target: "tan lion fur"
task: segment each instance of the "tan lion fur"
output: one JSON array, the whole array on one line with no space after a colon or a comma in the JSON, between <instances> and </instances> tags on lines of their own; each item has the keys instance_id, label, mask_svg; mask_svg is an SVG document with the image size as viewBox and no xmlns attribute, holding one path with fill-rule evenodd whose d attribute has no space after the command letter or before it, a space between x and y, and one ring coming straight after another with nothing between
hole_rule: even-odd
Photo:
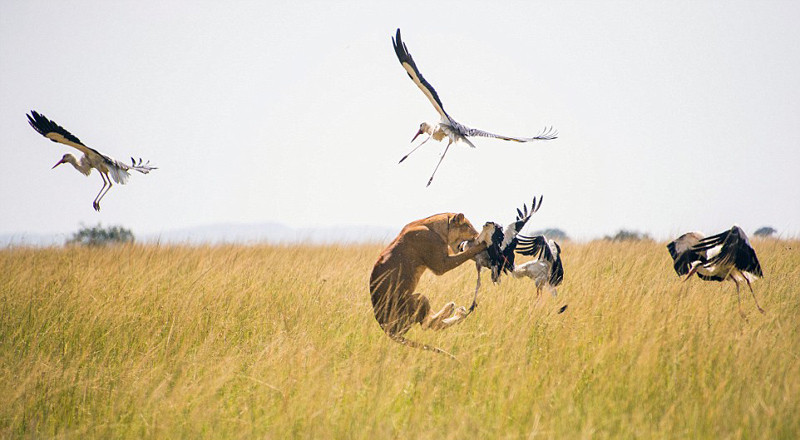
<instances>
[{"instance_id":1,"label":"tan lion fur","mask_svg":"<svg viewBox=\"0 0 800 440\"><path fill-rule=\"evenodd\" d=\"M437 275L441 275L469 260L477 254L485 250L492 233L491 226L485 226L480 236L470 222L460 213L442 213L409 223L383 251L374 266L370 279L370 292L376 320L388 335L399 342L418 347L421 345L401 338L414 324L419 323L422 327L437 330L444 329L462 320L467 314L465 307L456 308L453 302L447 303L438 313L433 313L429 300L425 296L413 291L427 268ZM462 253L453 252L463 240L481 242ZM420 348L432 349L424 345Z\"/></svg>"}]
</instances>

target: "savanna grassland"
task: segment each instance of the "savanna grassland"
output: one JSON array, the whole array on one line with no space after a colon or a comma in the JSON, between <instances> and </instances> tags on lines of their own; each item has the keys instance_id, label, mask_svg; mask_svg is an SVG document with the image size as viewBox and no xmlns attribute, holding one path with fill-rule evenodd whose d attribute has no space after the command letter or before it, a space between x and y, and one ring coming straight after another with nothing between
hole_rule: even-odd
<instances>
[{"instance_id":1,"label":"savanna grassland","mask_svg":"<svg viewBox=\"0 0 800 440\"><path fill-rule=\"evenodd\" d=\"M238 246L194 247L137 245L103 248L0 249L0 438L293 438L798 438L800 434L800 241L753 241L767 277L754 285L766 315L758 313L747 290L741 297L748 321L739 316L733 283L679 282L663 242L562 244L566 276L557 298L536 296L532 281L507 278L497 287L485 280L477 309L465 322L439 333L415 328L406 336L453 352L457 359L396 344L383 334L373 318L367 287L369 272L382 246ZM439 278L426 273L419 288L437 308L452 299L462 306L471 303L475 267L469 263ZM562 304L569 304L565 314L555 313Z\"/></svg>"}]
</instances>

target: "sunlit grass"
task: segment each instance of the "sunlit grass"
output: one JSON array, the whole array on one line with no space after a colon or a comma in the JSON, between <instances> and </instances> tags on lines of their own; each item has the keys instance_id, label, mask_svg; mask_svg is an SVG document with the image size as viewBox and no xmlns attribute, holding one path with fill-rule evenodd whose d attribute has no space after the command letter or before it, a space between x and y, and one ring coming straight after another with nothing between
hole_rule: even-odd
<instances>
[{"instance_id":1,"label":"sunlit grass","mask_svg":"<svg viewBox=\"0 0 800 440\"><path fill-rule=\"evenodd\" d=\"M324 438L576 438L798 438L800 428L800 243L768 240L754 242L767 278L754 285L766 315L758 313L748 292L741 296L749 321L740 318L732 283L680 282L662 242L563 244L566 277L556 299L544 295L537 301L533 282L508 278L494 287L485 273L478 309L463 323L440 333L413 329L407 337L442 347L459 360L399 345L383 335L373 317L367 287L369 272L382 247L251 246L189 247L122 246L103 249L7 249L0 252L0 437L206 438L301 437ZM470 263L439 278L426 273L418 289L438 307L450 300L469 306L474 286L474 266ZM562 304L569 304L565 314L555 313Z\"/></svg>"}]
</instances>

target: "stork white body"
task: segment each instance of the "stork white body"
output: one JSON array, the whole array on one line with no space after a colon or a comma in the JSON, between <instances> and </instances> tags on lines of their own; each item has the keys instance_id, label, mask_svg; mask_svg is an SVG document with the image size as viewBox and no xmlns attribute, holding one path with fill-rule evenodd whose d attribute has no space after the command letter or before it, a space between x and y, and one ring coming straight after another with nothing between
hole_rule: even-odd
<instances>
[{"instance_id":1,"label":"stork white body","mask_svg":"<svg viewBox=\"0 0 800 440\"><path fill-rule=\"evenodd\" d=\"M93 207L96 211L100 211L100 201L113 185L111 181L121 184L126 184L130 176L128 171L132 169L144 174L148 173L152 170L157 168L149 165L149 161L144 164L141 158L137 163L132 157L130 165L107 156L85 145L75 136L62 127L35 111L31 111L31 115L27 115L29 124L39 133L52 141L73 147L84 154L78 159L70 153L64 154L61 160L55 164L52 168L68 162L78 171L89 177L92 169L96 169L103 180L103 185L93 202Z\"/></svg>"},{"instance_id":2,"label":"stork white body","mask_svg":"<svg viewBox=\"0 0 800 440\"><path fill-rule=\"evenodd\" d=\"M552 266L544 261L533 260L522 264L517 265L512 273L515 278L521 278L526 277L532 279L535 283L538 293L544 288L554 296L557 296L557 289L549 284L547 281L549 277Z\"/></svg>"},{"instance_id":3,"label":"stork white body","mask_svg":"<svg viewBox=\"0 0 800 440\"><path fill-rule=\"evenodd\" d=\"M552 264L543 261L533 260L516 266L512 274L516 278L521 278L526 277L533 280L537 289L537 293L540 293L542 289L547 290L553 297L557 297L557 289L548 282L552 269Z\"/></svg>"},{"instance_id":4,"label":"stork white body","mask_svg":"<svg viewBox=\"0 0 800 440\"><path fill-rule=\"evenodd\" d=\"M563 280L564 271L562 263L560 246L554 240L548 239L542 235L532 237L518 236L517 252L523 255L535 255L536 259L516 266L512 274L517 278L527 277L533 280L537 289L537 294L541 294L541 290L545 289L555 297L557 293L556 286L560 285Z\"/></svg>"},{"instance_id":5,"label":"stork white body","mask_svg":"<svg viewBox=\"0 0 800 440\"><path fill-rule=\"evenodd\" d=\"M557 139L558 133L552 127L544 129L539 135L529 138L504 136L477 129L471 128L457 122L445 111L436 91L424 78L418 69L406 46L401 39L400 29L397 29L396 35L392 40L394 49L399 61L412 80L429 100L440 115L440 121L436 123L422 122L412 142L421 134L428 134L427 138L400 160L401 163L412 153L431 138L438 141L442 141L447 137L448 143L427 184L430 185L437 170L445 156L451 144L461 141L474 148L476 146L467 138L474 136L486 137L518 142L526 142Z\"/></svg>"}]
</instances>

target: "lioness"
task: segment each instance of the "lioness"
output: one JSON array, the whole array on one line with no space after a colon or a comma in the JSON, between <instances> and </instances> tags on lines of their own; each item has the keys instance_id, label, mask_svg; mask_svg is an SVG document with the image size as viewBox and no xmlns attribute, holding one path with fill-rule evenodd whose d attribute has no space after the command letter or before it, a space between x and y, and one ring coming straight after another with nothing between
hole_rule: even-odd
<instances>
[{"instance_id":1,"label":"lioness","mask_svg":"<svg viewBox=\"0 0 800 440\"><path fill-rule=\"evenodd\" d=\"M442 213L409 223L382 253L373 268L370 279L371 298L376 319L388 336L401 343L440 352L443 350L421 345L402 337L417 322L424 328L439 330L453 325L464 319L468 313L464 306L456 308L453 302L447 303L438 313L432 313L430 302L426 297L414 291L423 273L428 268L437 275L441 275L467 261L486 249L495 227L487 223L480 235L462 213ZM469 240L478 244L463 252L453 253L460 243Z\"/></svg>"}]
</instances>

